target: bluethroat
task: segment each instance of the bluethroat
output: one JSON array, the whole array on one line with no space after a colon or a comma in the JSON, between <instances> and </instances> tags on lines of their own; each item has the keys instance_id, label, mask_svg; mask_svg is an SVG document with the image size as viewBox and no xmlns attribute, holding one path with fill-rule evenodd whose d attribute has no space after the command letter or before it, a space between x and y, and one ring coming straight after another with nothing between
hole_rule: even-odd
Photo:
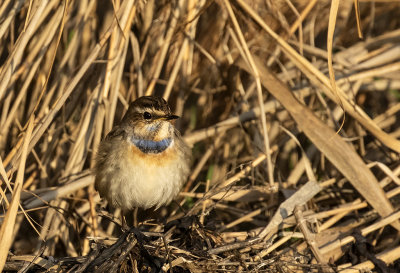
<instances>
[{"instance_id":1,"label":"bluethroat","mask_svg":"<svg viewBox=\"0 0 400 273\"><path fill-rule=\"evenodd\" d=\"M100 144L96 160L95 175L95 187L101 197L105 198L114 207L121 208L124 212L137 208L149 209L153 207L158 208L169 203L178 194L189 174L191 151L181 137L179 132L174 126L172 122L179 117L172 114L169 106L163 98L151 96L143 96L131 103L125 115L119 124L114 127Z\"/></svg>"}]
</instances>

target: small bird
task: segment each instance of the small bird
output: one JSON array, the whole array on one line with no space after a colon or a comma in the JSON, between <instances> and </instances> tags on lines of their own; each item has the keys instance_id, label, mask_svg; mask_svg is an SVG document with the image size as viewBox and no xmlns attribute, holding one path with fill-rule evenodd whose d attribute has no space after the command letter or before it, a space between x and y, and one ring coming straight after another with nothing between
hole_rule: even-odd
<instances>
[{"instance_id":1,"label":"small bird","mask_svg":"<svg viewBox=\"0 0 400 273\"><path fill-rule=\"evenodd\" d=\"M95 175L95 188L113 207L120 208L125 212L138 208L148 209L153 207L156 209L171 202L178 194L189 174L191 157L191 150L184 142L179 132L174 126L172 122L179 117L172 114L169 106L163 98L152 96L143 96L131 103L125 115L118 125L114 127L100 144L96 160Z\"/></svg>"}]
</instances>

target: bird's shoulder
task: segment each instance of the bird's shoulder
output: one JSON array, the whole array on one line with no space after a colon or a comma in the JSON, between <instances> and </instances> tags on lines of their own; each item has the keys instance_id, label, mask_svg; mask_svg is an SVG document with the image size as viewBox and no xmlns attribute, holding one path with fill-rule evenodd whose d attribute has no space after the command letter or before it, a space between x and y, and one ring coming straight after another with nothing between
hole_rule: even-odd
<instances>
[{"instance_id":1,"label":"bird's shoulder","mask_svg":"<svg viewBox=\"0 0 400 273\"><path fill-rule=\"evenodd\" d=\"M124 127L122 126L115 126L107 135L104 139L108 141L118 139L123 139L127 137L128 133Z\"/></svg>"},{"instance_id":2,"label":"bird's shoulder","mask_svg":"<svg viewBox=\"0 0 400 273\"><path fill-rule=\"evenodd\" d=\"M116 148L121 146L120 145L125 142L123 140L127 139L128 134L127 130L123 127L119 126L115 126L106 136L100 143L97 155L97 160L98 164L103 163L105 162L109 153L113 151L116 151Z\"/></svg>"}]
</instances>

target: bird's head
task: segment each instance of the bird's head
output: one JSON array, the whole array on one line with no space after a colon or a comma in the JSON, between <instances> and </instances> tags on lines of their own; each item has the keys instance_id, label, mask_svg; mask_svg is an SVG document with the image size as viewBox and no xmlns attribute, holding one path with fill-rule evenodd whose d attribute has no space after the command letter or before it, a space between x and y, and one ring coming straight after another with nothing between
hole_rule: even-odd
<instances>
[{"instance_id":1,"label":"bird's head","mask_svg":"<svg viewBox=\"0 0 400 273\"><path fill-rule=\"evenodd\" d=\"M174 129L172 121L180 117L179 116L173 115L167 102L162 97L148 96L143 96L131 103L127 112L122 121L124 124L129 126L134 136L138 138L157 141L173 137Z\"/></svg>"}]
</instances>

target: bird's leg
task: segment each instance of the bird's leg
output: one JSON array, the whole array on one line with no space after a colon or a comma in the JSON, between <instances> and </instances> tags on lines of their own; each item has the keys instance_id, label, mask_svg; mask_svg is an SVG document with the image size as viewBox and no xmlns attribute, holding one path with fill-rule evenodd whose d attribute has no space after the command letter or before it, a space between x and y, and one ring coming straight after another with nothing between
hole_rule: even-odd
<instances>
[{"instance_id":1,"label":"bird's leg","mask_svg":"<svg viewBox=\"0 0 400 273\"><path fill-rule=\"evenodd\" d=\"M133 215L133 225L134 227L138 227L137 215L138 213L138 208L136 208L138 207L134 208Z\"/></svg>"},{"instance_id":2,"label":"bird's leg","mask_svg":"<svg viewBox=\"0 0 400 273\"><path fill-rule=\"evenodd\" d=\"M124 213L121 213L121 228L123 232L125 232L130 230L130 228L127 223Z\"/></svg>"}]
</instances>

